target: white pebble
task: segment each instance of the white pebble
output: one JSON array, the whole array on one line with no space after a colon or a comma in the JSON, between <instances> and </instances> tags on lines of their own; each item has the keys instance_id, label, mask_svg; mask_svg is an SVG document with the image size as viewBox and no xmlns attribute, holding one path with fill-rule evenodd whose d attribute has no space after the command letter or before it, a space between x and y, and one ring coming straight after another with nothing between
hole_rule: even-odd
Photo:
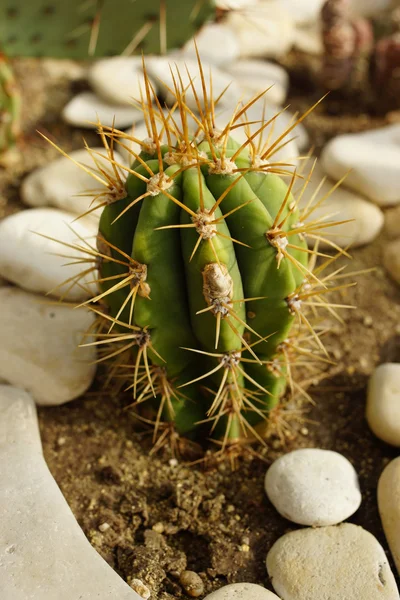
<instances>
[{"instance_id":1,"label":"white pebble","mask_svg":"<svg viewBox=\"0 0 400 600\"><path fill-rule=\"evenodd\" d=\"M370 428L376 436L387 443L400 448L400 363L386 363L378 366L373 373L369 380L367 396L366 417Z\"/></svg>"},{"instance_id":2,"label":"white pebble","mask_svg":"<svg viewBox=\"0 0 400 600\"><path fill-rule=\"evenodd\" d=\"M94 346L78 347L83 340L83 335L93 325L95 314L84 308L76 308L72 305L54 303L50 304L45 298L13 287L0 288L0 328L1 332L0 357L0 378L16 386L28 390L40 405L57 405L65 403L82 395L92 383L95 373L96 350ZM88 337L83 341L90 342L92 338Z\"/></svg>"},{"instance_id":3,"label":"white pebble","mask_svg":"<svg viewBox=\"0 0 400 600\"><path fill-rule=\"evenodd\" d=\"M267 556L267 567L274 589L285 600L397 600L399 596L395 580L384 551L374 536L359 526L346 523L341 525L319 528L308 528L294 531L283 536L274 544Z\"/></svg>"},{"instance_id":4,"label":"white pebble","mask_svg":"<svg viewBox=\"0 0 400 600\"><path fill-rule=\"evenodd\" d=\"M396 204L400 202L400 124L394 124L382 128L361 133L341 135L333 139L325 146L321 158L323 168L329 176L338 180L348 173L343 185L363 194L378 205L385 206Z\"/></svg>"},{"instance_id":5,"label":"white pebble","mask_svg":"<svg viewBox=\"0 0 400 600\"><path fill-rule=\"evenodd\" d=\"M289 80L287 72L281 66L267 61L252 59L243 59L233 63L233 64L226 68L226 72L234 78L241 91L241 97L244 102L248 101L261 92L271 87L271 89L265 94L265 98L268 103L275 105L280 105L285 101L287 93Z\"/></svg>"},{"instance_id":6,"label":"white pebble","mask_svg":"<svg viewBox=\"0 0 400 600\"><path fill-rule=\"evenodd\" d=\"M89 257L81 251L67 247L61 243L84 246L80 236L94 246L98 228L94 221L85 219L75 220L75 215L52 208L33 208L16 213L0 221L0 275L25 289L40 293L51 293L55 297L73 301L84 300L96 293L96 286L90 282L95 278L95 271L80 277L83 272L93 265L92 263L73 263ZM79 279L79 285L72 282L65 283L70 278Z\"/></svg>"},{"instance_id":7,"label":"white pebble","mask_svg":"<svg viewBox=\"0 0 400 600\"><path fill-rule=\"evenodd\" d=\"M61 157L34 171L25 178L21 187L21 196L23 201L32 207L47 206L53 206L74 214L80 215L92 208L91 204L96 194L92 193L86 197L76 196L90 190L97 190L102 193L106 188L88 173L74 163L73 160L93 169L97 167L93 159L86 149L69 152L70 159ZM94 156L103 169L112 172L112 167L108 161L95 154ZM89 215L98 222L102 207L94 211ZM105 147L93 147L93 151L106 155ZM119 163L124 163L123 158L118 152L114 152L114 158Z\"/></svg>"},{"instance_id":8,"label":"white pebble","mask_svg":"<svg viewBox=\"0 0 400 600\"><path fill-rule=\"evenodd\" d=\"M221 67L236 61L239 55L239 47L237 39L233 31L225 23L209 23L204 25L195 37L197 48L202 61ZM194 41L190 40L178 54L179 58L184 60L189 59L196 60L196 51Z\"/></svg>"},{"instance_id":9,"label":"white pebble","mask_svg":"<svg viewBox=\"0 0 400 600\"><path fill-rule=\"evenodd\" d=\"M312 448L292 451L276 460L268 469L265 480L265 490L270 501L281 515L289 520L302 525L317 526L335 525L351 516L359 507L362 499L356 471L350 462L343 456L333 451Z\"/></svg>"},{"instance_id":10,"label":"white pebble","mask_svg":"<svg viewBox=\"0 0 400 600\"><path fill-rule=\"evenodd\" d=\"M241 57L279 58L286 54L292 47L294 40L295 25L287 11L280 6L279 0L273 2L261 3L244 8L239 11L231 11L226 18L226 22L236 35L239 43Z\"/></svg>"},{"instance_id":11,"label":"white pebble","mask_svg":"<svg viewBox=\"0 0 400 600\"><path fill-rule=\"evenodd\" d=\"M166 57L149 57L146 61L147 72L155 79L160 81L160 93L166 97L166 104L173 106L177 98L168 89L174 90L174 84L172 75L170 71L170 65L176 78L176 69L179 70L184 88L187 88L185 100L189 108L196 111L198 107L193 91L190 85L189 73L201 104L204 106L201 78L197 60L188 59L184 60L179 60L179 52ZM213 95L215 100L226 90L222 97L218 106L229 106L238 102L240 96L240 92L237 86L230 76L222 71L214 65L202 61L202 66L208 90L211 71L212 79Z\"/></svg>"},{"instance_id":12,"label":"white pebble","mask_svg":"<svg viewBox=\"0 0 400 600\"><path fill-rule=\"evenodd\" d=\"M379 511L383 527L398 573L400 574L400 456L390 462L385 468L379 479L377 494Z\"/></svg>"},{"instance_id":13,"label":"white pebble","mask_svg":"<svg viewBox=\"0 0 400 600\"><path fill-rule=\"evenodd\" d=\"M400 238L388 243L384 246L383 259L383 263L386 269L391 277L396 283L400 285Z\"/></svg>"},{"instance_id":14,"label":"white pebble","mask_svg":"<svg viewBox=\"0 0 400 600\"><path fill-rule=\"evenodd\" d=\"M0 498L0 550L2 573L0 580L0 597L5 600L69 600L81 598L88 600L109 600L114 597L120 600L141 600L139 596L121 579L93 548L81 530L44 460L41 447L38 424L34 403L30 395L19 389L8 386L0 386L0 453L1 475Z\"/></svg>"},{"instance_id":15,"label":"white pebble","mask_svg":"<svg viewBox=\"0 0 400 600\"><path fill-rule=\"evenodd\" d=\"M325 197L325 201L312 212L312 219L323 219L323 224L342 221L340 225L332 226L318 232L323 238L325 233L329 234L329 239L341 247L358 247L370 243L379 235L384 223L384 216L382 210L377 206L366 200L362 197L348 190L341 185L331 192L336 183L325 176L318 163L313 172L311 180L308 184L301 199L300 206L304 207L316 191L319 188L315 202ZM322 242L319 247L324 248L328 247L328 243ZM304 172L302 176L307 177L309 172ZM318 187L323 179L324 181L321 187ZM310 237L309 241L311 245L313 241Z\"/></svg>"},{"instance_id":16,"label":"white pebble","mask_svg":"<svg viewBox=\"0 0 400 600\"><path fill-rule=\"evenodd\" d=\"M95 93L107 103L131 107L134 101L140 101L140 95L141 91L145 93L144 77L141 57L135 56L126 57L124 56L117 56L96 61L90 69L88 75L89 81ZM157 89L156 82L149 80L152 86Z\"/></svg>"},{"instance_id":17,"label":"white pebble","mask_svg":"<svg viewBox=\"0 0 400 600\"><path fill-rule=\"evenodd\" d=\"M319 20L321 9L326 0L278 0L281 8L286 10L288 14L297 24L311 24Z\"/></svg>"},{"instance_id":18,"label":"white pebble","mask_svg":"<svg viewBox=\"0 0 400 600\"><path fill-rule=\"evenodd\" d=\"M256 584L244 583L237 583L235 584L228 585L206 596L205 600L280 600L275 594Z\"/></svg>"},{"instance_id":19,"label":"white pebble","mask_svg":"<svg viewBox=\"0 0 400 600\"><path fill-rule=\"evenodd\" d=\"M130 581L130 586L135 592L139 594L140 598L144 600L148 600L149 599L151 595L151 591L150 590L141 580L135 578Z\"/></svg>"},{"instance_id":20,"label":"white pebble","mask_svg":"<svg viewBox=\"0 0 400 600\"><path fill-rule=\"evenodd\" d=\"M127 128L133 123L143 120L143 113L140 109L133 106L123 106L106 102L91 92L82 92L70 100L63 110L62 115L63 119L68 123L75 126L91 129L95 129L99 120L103 126L111 126L114 124L117 129Z\"/></svg>"}]
</instances>

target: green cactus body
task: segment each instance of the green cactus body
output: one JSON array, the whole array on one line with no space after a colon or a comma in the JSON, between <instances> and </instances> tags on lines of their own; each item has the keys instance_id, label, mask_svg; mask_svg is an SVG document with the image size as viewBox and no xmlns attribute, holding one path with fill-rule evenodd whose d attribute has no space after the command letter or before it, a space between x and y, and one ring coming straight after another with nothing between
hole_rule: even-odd
<instances>
[{"instance_id":1,"label":"green cactus body","mask_svg":"<svg viewBox=\"0 0 400 600\"><path fill-rule=\"evenodd\" d=\"M229 137L223 144L211 135L204 115L203 140L189 140L186 134L180 136L175 147L164 146L155 136L153 156L146 139L141 155L134 155L121 197L110 197L101 217L98 248L103 250L99 261L101 294L96 297L107 304L114 339L110 341L112 360L115 354L113 342L130 353L130 386L136 403L150 402L158 428L161 422L169 424L177 433L193 436L203 428L226 443L235 442L250 434L256 437L271 409L275 407L286 388L287 366L283 350L295 322L297 294L308 280L308 248L302 232L299 211L288 184L265 163L260 167L260 161ZM180 110L185 110L183 91L177 98Z\"/></svg>"},{"instance_id":2,"label":"green cactus body","mask_svg":"<svg viewBox=\"0 0 400 600\"><path fill-rule=\"evenodd\" d=\"M21 98L12 69L4 57L0 54L0 154L14 145L19 134L20 130Z\"/></svg>"},{"instance_id":3,"label":"green cactus body","mask_svg":"<svg viewBox=\"0 0 400 600\"><path fill-rule=\"evenodd\" d=\"M10 56L49 56L57 58L69 58L82 59L87 58L88 52L94 56L109 56L124 53L129 54L138 49L142 49L147 53L160 53L172 48L179 48L196 33L199 28L214 11L213 2L207 0L200 3L195 0L175 1L167 0L69 0L65 2L42 0L15 0L11 3L3 0L0 3L0 48Z\"/></svg>"}]
</instances>

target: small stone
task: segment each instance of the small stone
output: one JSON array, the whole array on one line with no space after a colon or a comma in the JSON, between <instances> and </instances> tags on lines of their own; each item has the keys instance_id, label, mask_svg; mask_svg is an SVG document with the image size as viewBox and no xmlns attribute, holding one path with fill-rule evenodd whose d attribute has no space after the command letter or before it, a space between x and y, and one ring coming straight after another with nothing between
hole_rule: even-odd
<instances>
[{"instance_id":1,"label":"small stone","mask_svg":"<svg viewBox=\"0 0 400 600\"><path fill-rule=\"evenodd\" d=\"M235 584L228 585L206 596L205 600L279 600L279 598L273 593L258 585L249 583L237 583Z\"/></svg>"},{"instance_id":2,"label":"small stone","mask_svg":"<svg viewBox=\"0 0 400 600\"><path fill-rule=\"evenodd\" d=\"M183 86L187 88L185 100L189 108L197 112L198 108L194 93L190 85L190 80L186 67L192 79L193 84L201 104L203 104L203 95L201 79L198 62L190 59L182 60L179 59L179 54L173 54L167 57L149 57L146 62L146 67L149 74L155 79L160 80L160 93L166 97L166 103L170 106L174 105L176 98L167 88L174 89L174 83L172 75L170 71L170 65L176 77L176 69L178 69L181 76ZM240 92L237 86L230 76L222 71L216 66L202 61L202 65L205 76L208 83L211 71L212 79L213 94L215 100L226 90L220 100L218 107L230 106L237 103L240 96Z\"/></svg>"},{"instance_id":3,"label":"small stone","mask_svg":"<svg viewBox=\"0 0 400 600\"><path fill-rule=\"evenodd\" d=\"M384 246L383 259L383 263L387 271L391 277L396 283L400 285L400 238L388 243Z\"/></svg>"},{"instance_id":4,"label":"small stone","mask_svg":"<svg viewBox=\"0 0 400 600\"><path fill-rule=\"evenodd\" d=\"M271 87L271 88L265 95L265 99L269 104L280 105L285 101L287 93L289 80L287 72L280 66L271 62L253 59L243 59L233 63L233 64L226 68L226 72L232 76L241 90L240 96L243 102L247 102L261 92Z\"/></svg>"},{"instance_id":5,"label":"small stone","mask_svg":"<svg viewBox=\"0 0 400 600\"><path fill-rule=\"evenodd\" d=\"M96 129L99 120L103 126L111 126L114 124L117 129L125 129L133 123L143 120L143 114L141 110L133 106L124 106L108 103L91 92L82 92L73 98L64 108L62 112L63 119L68 123L75 126L91 129Z\"/></svg>"},{"instance_id":6,"label":"small stone","mask_svg":"<svg viewBox=\"0 0 400 600\"><path fill-rule=\"evenodd\" d=\"M239 45L236 37L233 31L224 23L207 23L201 29L196 36L195 40L201 60L219 67L232 63L239 57ZM183 60L190 59L197 60L195 45L193 40L190 40L178 54L179 58Z\"/></svg>"},{"instance_id":7,"label":"small stone","mask_svg":"<svg viewBox=\"0 0 400 600\"><path fill-rule=\"evenodd\" d=\"M62 244L67 244L84 246L82 239L95 246L98 228L95 222L85 219L75 221L75 215L55 209L47 208L32 208L11 215L0 221L0 275L27 290L44 294L51 293L52 296L72 301L80 301L96 294L96 286L91 282L94 278L93 272L79 277L90 265L76 261L87 259L88 255L77 249L70 248ZM72 285L72 277L79 281L79 285Z\"/></svg>"},{"instance_id":8,"label":"small stone","mask_svg":"<svg viewBox=\"0 0 400 600\"><path fill-rule=\"evenodd\" d=\"M385 211L385 232L390 239L400 238L400 205L393 208L391 208Z\"/></svg>"},{"instance_id":9,"label":"small stone","mask_svg":"<svg viewBox=\"0 0 400 600\"><path fill-rule=\"evenodd\" d=\"M382 128L355 134L349 134L337 136L326 145L322 153L321 162L323 168L329 176L337 181L347 174L343 185L364 195L375 203L381 206L393 205L400 202L400 188L398 184L400 177L400 124L394 124Z\"/></svg>"},{"instance_id":10,"label":"small stone","mask_svg":"<svg viewBox=\"0 0 400 600\"><path fill-rule=\"evenodd\" d=\"M137 56L117 56L96 61L89 70L88 79L95 93L107 103L131 107L136 100L140 102L141 94L141 89L145 94L145 81L142 66L142 58ZM155 91L157 88L156 82L149 80Z\"/></svg>"},{"instance_id":11,"label":"small stone","mask_svg":"<svg viewBox=\"0 0 400 600\"><path fill-rule=\"evenodd\" d=\"M379 511L385 533L398 573L400 573L400 456L390 462L385 468L379 479L377 494Z\"/></svg>"},{"instance_id":12,"label":"small stone","mask_svg":"<svg viewBox=\"0 0 400 600\"><path fill-rule=\"evenodd\" d=\"M0 581L0 597L5 600L74 600L80 598L87 600L108 600L116 598L120 600L141 600L139 596L122 580L91 546L74 517L44 460L41 447L37 417L34 403L30 395L22 390L8 386L0 386L0 453L1 475L0 498L0 551L2 570Z\"/></svg>"},{"instance_id":13,"label":"small stone","mask_svg":"<svg viewBox=\"0 0 400 600\"><path fill-rule=\"evenodd\" d=\"M100 193L107 189L89 174L72 161L75 161L92 169L96 167L93 159L87 150L78 150L69 153L70 158L61 157L40 168L36 169L25 178L21 187L21 196L23 201L32 207L53 206L74 214L81 215L93 207L92 203L95 192L86 197L78 197L78 194L98 189ZM96 160L102 168L113 174L112 167L108 161L95 153ZM88 215L98 223L102 208L98 208ZM106 156L105 147L93 147L93 151ZM124 164L124 160L118 152L114 151L115 161Z\"/></svg>"},{"instance_id":14,"label":"small stone","mask_svg":"<svg viewBox=\"0 0 400 600\"><path fill-rule=\"evenodd\" d=\"M367 396L366 417L370 428L376 436L387 443L400 448L400 363L386 363L378 366L373 373L369 380Z\"/></svg>"},{"instance_id":15,"label":"small stone","mask_svg":"<svg viewBox=\"0 0 400 600\"><path fill-rule=\"evenodd\" d=\"M179 581L184 589L188 596L195 598L201 596L204 592L204 584L202 580L197 573L188 570L181 573Z\"/></svg>"},{"instance_id":16,"label":"small stone","mask_svg":"<svg viewBox=\"0 0 400 600\"><path fill-rule=\"evenodd\" d=\"M332 192L335 182L326 178L320 188L319 185L325 176L318 163L301 199L300 207L304 207L319 187L315 202L327 196L323 203L315 209L312 215L313 220L324 219L324 223L344 221L339 225L331 226L325 230L329 235L329 239L341 247L359 247L372 242L378 235L383 227L384 215L380 208L356 194L340 186ZM328 242L321 242L320 249L329 247ZM318 235L325 236L322 228ZM307 177L308 173L304 172L303 177ZM332 215L329 219L326 215Z\"/></svg>"},{"instance_id":17,"label":"small stone","mask_svg":"<svg viewBox=\"0 0 400 600\"><path fill-rule=\"evenodd\" d=\"M280 5L280 0L274 0L263 4L259 3L255 6L244 7L241 11L230 11L226 17L226 22L235 34L239 43L240 55L245 58L250 57L279 58L283 56L291 49L294 40L295 24L286 11Z\"/></svg>"},{"instance_id":18,"label":"small stone","mask_svg":"<svg viewBox=\"0 0 400 600\"><path fill-rule=\"evenodd\" d=\"M65 403L82 395L91 384L95 374L96 351L94 346L77 348L82 340L82 336L93 324L95 316L92 312L84 308L76 308L72 305L50 303L44 298L14 287L5 287L0 289L0 329L1 333L0 356L0 378L14 385L28 390L33 396L38 404L47 405L56 405Z\"/></svg>"},{"instance_id":19,"label":"small stone","mask_svg":"<svg viewBox=\"0 0 400 600\"><path fill-rule=\"evenodd\" d=\"M139 579L134 578L136 579L132 579L130 583L130 587L144 600L148 600L151 596L151 592L149 588Z\"/></svg>"},{"instance_id":20,"label":"small stone","mask_svg":"<svg viewBox=\"0 0 400 600\"><path fill-rule=\"evenodd\" d=\"M267 558L267 569L275 591L285 600L379 600L399 600L399 595L395 580L384 551L374 536L361 527L347 523L336 526L303 529L291 532L278 539L269 552Z\"/></svg>"},{"instance_id":21,"label":"small stone","mask_svg":"<svg viewBox=\"0 0 400 600\"><path fill-rule=\"evenodd\" d=\"M104 533L110 529L110 525L106 522L102 523L101 523L98 528L100 532Z\"/></svg>"},{"instance_id":22,"label":"small stone","mask_svg":"<svg viewBox=\"0 0 400 600\"><path fill-rule=\"evenodd\" d=\"M270 501L282 516L298 524L313 526L323 526L337 524L351 516L359 507L361 503L361 495L356 471L350 462L343 456L333 451L311 448L292 451L279 458L271 465L266 474L265 483L265 490Z\"/></svg>"}]
</instances>

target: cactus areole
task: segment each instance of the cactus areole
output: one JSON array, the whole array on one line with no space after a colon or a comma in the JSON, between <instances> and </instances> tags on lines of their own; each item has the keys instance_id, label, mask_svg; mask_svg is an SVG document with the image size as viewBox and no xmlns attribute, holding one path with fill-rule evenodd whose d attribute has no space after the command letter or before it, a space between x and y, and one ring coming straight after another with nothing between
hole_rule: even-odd
<instances>
[{"instance_id":1,"label":"cactus areole","mask_svg":"<svg viewBox=\"0 0 400 600\"><path fill-rule=\"evenodd\" d=\"M319 237L317 232L326 226L322 220L305 221L314 210L308 206L300 210L291 188L297 183L303 184L287 163L274 162L274 154L285 142L285 135L273 142L263 133L272 122L261 122L242 145L234 141L234 129L246 127L246 110L255 100L237 108L222 132L215 127L215 103L207 90L205 78L199 63L203 91L200 99L192 80L190 86L198 106L198 117L189 109L185 101L188 91L178 73L174 76L176 104L168 111L163 110L147 79L142 109L147 122L148 138L144 140L99 124L99 130L108 156L110 172L100 167L96 179L104 185L90 211L103 206L96 246L86 252L94 261L98 276L99 293L84 303L98 314L98 328L92 334L101 353L99 361L110 365L110 377L123 382L133 395L133 403L142 419L155 423L155 431L170 430L175 436L216 438L222 446L240 444L240 440L261 439L268 416L292 381L291 366L297 350L310 356L310 364L323 345L307 319L307 300L326 291L326 287L313 272L317 252L307 248L306 236ZM115 162L114 147L129 148L131 141L140 143L141 151L133 152L130 168ZM196 131L189 131L188 118L195 122Z\"/></svg>"}]
</instances>

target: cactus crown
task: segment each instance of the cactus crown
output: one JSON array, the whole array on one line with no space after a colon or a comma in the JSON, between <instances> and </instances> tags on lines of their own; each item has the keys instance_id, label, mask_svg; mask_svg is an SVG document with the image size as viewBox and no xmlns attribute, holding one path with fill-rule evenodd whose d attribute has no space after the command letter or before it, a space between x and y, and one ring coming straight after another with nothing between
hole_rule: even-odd
<instances>
[{"instance_id":1,"label":"cactus crown","mask_svg":"<svg viewBox=\"0 0 400 600\"><path fill-rule=\"evenodd\" d=\"M198 29L213 12L213 2L209 0L185 0L184 2L169 0L157 0L70 0L63 2L52 0L15 0L11 3L4 0L0 0L0 48L10 56L28 56L85 59L89 54L93 56L107 56L124 53L131 54L137 49L141 49L148 53L164 53L168 49L180 47L195 34Z\"/></svg>"},{"instance_id":2,"label":"cactus crown","mask_svg":"<svg viewBox=\"0 0 400 600\"><path fill-rule=\"evenodd\" d=\"M149 135L144 141L99 123L99 130L113 174L100 167L94 177L104 185L90 211L103 206L96 249L82 246L98 274L99 293L85 303L98 315L97 330L90 332L101 353L99 360L110 364L110 377L123 381L132 392L134 406L148 408L141 418L155 423L155 438L165 442L169 433L193 437L200 431L219 440L223 450L248 438L262 440L267 417L278 404L288 384L292 392L299 389L293 378L293 365L299 356L311 369L320 361L327 361L320 330L311 325L310 318L320 309L334 310L324 296L337 277L323 272L335 258L317 252L322 230L334 223L311 217L318 203L308 202L301 209L299 203L306 184L288 163L274 162L274 156L296 124L273 143L262 135L272 123L261 120L252 134L245 111L264 96L260 94L244 106L239 103L222 132L216 128L212 81L208 87L199 59L202 96L197 93L192 77L187 89L179 72L173 74L175 103L171 110L162 109L147 77L142 107ZM132 141L141 144L141 152L131 151L132 163L128 168L115 160L114 149L118 145L127 149ZM235 129L245 128L248 140L241 145L234 141ZM196 99L198 115L189 108L185 99L189 89ZM327 261L316 268L317 255L327 256ZM313 251L308 248L307 237L317 243ZM195 132L190 132L189 119L195 122ZM295 197L292 192L298 183L301 189ZM89 149L95 161L99 154Z\"/></svg>"}]
</instances>

